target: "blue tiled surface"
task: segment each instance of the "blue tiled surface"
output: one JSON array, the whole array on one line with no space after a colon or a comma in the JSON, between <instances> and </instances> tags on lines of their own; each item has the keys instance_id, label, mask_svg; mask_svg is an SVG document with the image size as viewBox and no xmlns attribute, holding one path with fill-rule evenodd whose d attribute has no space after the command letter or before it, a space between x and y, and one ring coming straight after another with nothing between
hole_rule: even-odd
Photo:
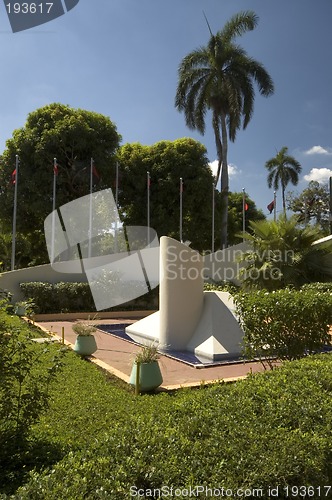
<instances>
[{"instance_id":1,"label":"blue tiled surface","mask_svg":"<svg viewBox=\"0 0 332 500\"><path fill-rule=\"evenodd\" d=\"M163 354L178 361L180 361L190 365L198 368L201 367L218 366L222 365L238 363L242 363L244 359L231 359L214 361L207 359L199 358L193 353L186 351L167 351L167 353L163 352ZM132 323L121 323L119 324L106 324L96 325L99 329L109 334L138 345L138 344L131 339L125 332L125 328ZM332 353L332 346L325 346L321 352L328 353Z\"/></svg>"},{"instance_id":2,"label":"blue tiled surface","mask_svg":"<svg viewBox=\"0 0 332 500\"><path fill-rule=\"evenodd\" d=\"M165 352L159 351L163 354L169 357L174 359L196 367L203 367L223 365L233 363L243 362L243 359L233 359L213 361L209 359L199 358L193 353L186 351L169 351ZM122 323L120 324L105 324L97 325L98 328L106 333L110 334L122 339L134 343L138 344L132 340L125 332L125 328L132 323Z\"/></svg>"}]
</instances>

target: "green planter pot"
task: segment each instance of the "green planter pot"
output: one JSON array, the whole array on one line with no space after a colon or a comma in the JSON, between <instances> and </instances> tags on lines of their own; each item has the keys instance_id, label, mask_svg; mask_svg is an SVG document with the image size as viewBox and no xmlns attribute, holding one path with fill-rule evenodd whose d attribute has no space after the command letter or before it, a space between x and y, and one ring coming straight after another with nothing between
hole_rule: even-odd
<instances>
[{"instance_id":1,"label":"green planter pot","mask_svg":"<svg viewBox=\"0 0 332 500\"><path fill-rule=\"evenodd\" d=\"M97 346L95 338L93 335L86 336L78 335L74 346L73 350L80 355L84 356L88 356L92 354L97 350Z\"/></svg>"},{"instance_id":2,"label":"green planter pot","mask_svg":"<svg viewBox=\"0 0 332 500\"><path fill-rule=\"evenodd\" d=\"M162 384L163 380L158 361L154 361L147 363L140 363L139 376L139 390L143 392L149 391L154 389L158 387ZM129 381L130 385L136 386L137 365L136 362L133 365Z\"/></svg>"},{"instance_id":3,"label":"green planter pot","mask_svg":"<svg viewBox=\"0 0 332 500\"><path fill-rule=\"evenodd\" d=\"M24 306L15 306L15 307L14 311L16 315L21 316L25 316L26 314L26 307Z\"/></svg>"}]
</instances>

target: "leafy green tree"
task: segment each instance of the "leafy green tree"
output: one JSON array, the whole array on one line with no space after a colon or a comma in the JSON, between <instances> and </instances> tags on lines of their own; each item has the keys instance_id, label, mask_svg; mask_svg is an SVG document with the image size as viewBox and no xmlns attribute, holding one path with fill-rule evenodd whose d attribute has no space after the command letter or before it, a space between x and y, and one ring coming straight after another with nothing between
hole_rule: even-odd
<instances>
[{"instance_id":1,"label":"leafy green tree","mask_svg":"<svg viewBox=\"0 0 332 500\"><path fill-rule=\"evenodd\" d=\"M118 156L120 177L119 190L119 203L124 223L128 225L147 225L147 171L150 175L150 226L156 230L159 236L166 235L179 239L180 213L180 180L182 176L183 182L182 204L183 208L183 241L190 240L193 248L200 250L211 247L212 198L213 176L209 167L205 147L194 139L184 138L173 141L162 141L150 146L144 146L138 143L132 144L126 144L120 148Z\"/></svg>"},{"instance_id":2,"label":"leafy green tree","mask_svg":"<svg viewBox=\"0 0 332 500\"><path fill-rule=\"evenodd\" d=\"M115 124L107 117L97 113L71 107L54 102L29 114L25 126L13 132L13 136L7 142L0 164L0 197L1 209L0 220L5 232L11 232L12 223L14 188L12 181L12 174L15 168L15 156L19 156L17 219L17 231L25 235L33 234L34 247L39 237L38 246L45 248L43 233L43 220L52 211L54 164L54 158L57 159L58 172L57 179L57 206L89 193L90 182L90 161L93 157L96 169L96 174L93 179L100 189L111 186L114 178L115 155L121 138L117 132ZM30 255L30 261L34 256Z\"/></svg>"},{"instance_id":3,"label":"leafy green tree","mask_svg":"<svg viewBox=\"0 0 332 500\"><path fill-rule=\"evenodd\" d=\"M235 38L255 28L258 21L257 15L252 10L235 14L216 35L211 34L208 45L197 49L185 56L179 67L179 77L175 101L177 109L184 112L187 126L204 134L206 113L212 112L212 125L214 133L219 164L216 183L221 173L221 181L223 198L221 228L221 247L227 246L228 203L229 178L228 173L228 136L230 141L234 142L238 131L241 126L245 129L252 118L254 106L254 84L257 84L260 95L269 96L274 92L274 86L271 78L261 63L252 58L235 42Z\"/></svg>"},{"instance_id":4,"label":"leafy green tree","mask_svg":"<svg viewBox=\"0 0 332 500\"><path fill-rule=\"evenodd\" d=\"M16 263L17 267L26 267L34 264L39 261L39 256L35 261L36 255L43 255L46 259L45 250L43 247L38 247L38 242L41 241L41 235L35 232L26 235L21 233L16 233ZM0 236L0 271L9 271L11 268L12 233L1 231Z\"/></svg>"},{"instance_id":5,"label":"leafy green tree","mask_svg":"<svg viewBox=\"0 0 332 500\"><path fill-rule=\"evenodd\" d=\"M287 208L291 210L298 215L298 221L305 224L313 222L319 226L327 235L329 228L329 192L328 185L321 185L316 181L310 181L308 187L306 188L298 195L292 192L288 193L287 200Z\"/></svg>"},{"instance_id":6,"label":"leafy green tree","mask_svg":"<svg viewBox=\"0 0 332 500\"><path fill-rule=\"evenodd\" d=\"M283 147L275 156L266 162L265 166L269 172L267 181L269 188L273 187L276 191L281 185L283 209L284 215L286 215L286 209L285 190L290 181L293 185L297 185L302 168L299 162L292 156L288 154L288 147Z\"/></svg>"},{"instance_id":7,"label":"leafy green tree","mask_svg":"<svg viewBox=\"0 0 332 500\"><path fill-rule=\"evenodd\" d=\"M332 281L332 254L331 249L326 243L326 247L313 245L323 234L315 227L308 226L304 228L299 225L296 218L287 219L282 215L277 221L269 220L248 223L252 232L244 234L245 240L251 243L252 249L244 254L242 260L248 264L241 272L244 285L250 288L276 290L290 285L299 287L306 283L318 281Z\"/></svg>"}]
</instances>

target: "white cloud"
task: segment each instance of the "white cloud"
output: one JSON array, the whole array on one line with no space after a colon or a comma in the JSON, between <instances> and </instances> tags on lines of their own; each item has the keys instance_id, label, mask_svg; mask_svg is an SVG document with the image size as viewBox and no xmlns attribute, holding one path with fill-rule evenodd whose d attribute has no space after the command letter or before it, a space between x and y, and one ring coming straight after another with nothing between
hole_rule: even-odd
<instances>
[{"instance_id":1,"label":"white cloud","mask_svg":"<svg viewBox=\"0 0 332 500\"><path fill-rule=\"evenodd\" d=\"M230 177L234 177L239 174L241 173L241 171L237 166L233 164L229 164L228 167L229 178ZM218 160L214 160L214 161L209 163L209 165L211 169L214 176L217 174L218 166Z\"/></svg>"},{"instance_id":2,"label":"white cloud","mask_svg":"<svg viewBox=\"0 0 332 500\"><path fill-rule=\"evenodd\" d=\"M241 173L241 171L237 166L233 164L229 164L228 167L229 176L232 177L233 177Z\"/></svg>"},{"instance_id":3,"label":"white cloud","mask_svg":"<svg viewBox=\"0 0 332 500\"><path fill-rule=\"evenodd\" d=\"M308 174L304 176L304 179L309 182L310 181L316 181L320 183L326 183L332 174L332 170L328 168L313 168Z\"/></svg>"},{"instance_id":4,"label":"white cloud","mask_svg":"<svg viewBox=\"0 0 332 500\"><path fill-rule=\"evenodd\" d=\"M304 152L304 154L309 155L331 155L332 153L331 149L329 148L323 148L322 146L318 145L316 146L314 146L308 150Z\"/></svg>"}]
</instances>

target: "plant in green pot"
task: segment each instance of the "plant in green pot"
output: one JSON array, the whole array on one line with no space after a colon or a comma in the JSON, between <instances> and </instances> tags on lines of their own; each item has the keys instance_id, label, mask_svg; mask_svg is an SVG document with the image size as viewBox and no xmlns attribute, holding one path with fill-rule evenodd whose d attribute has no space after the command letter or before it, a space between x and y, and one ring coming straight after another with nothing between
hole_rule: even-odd
<instances>
[{"instance_id":1,"label":"plant in green pot","mask_svg":"<svg viewBox=\"0 0 332 500\"><path fill-rule=\"evenodd\" d=\"M82 356L88 356L92 354L97 350L97 346L96 341L94 335L97 329L95 325L89 320L87 321L77 321L72 327L72 329L77 335L76 341L73 350L77 353Z\"/></svg>"},{"instance_id":2,"label":"plant in green pot","mask_svg":"<svg viewBox=\"0 0 332 500\"><path fill-rule=\"evenodd\" d=\"M160 386L163 380L158 360L159 359L158 346L154 343L146 345L143 345L138 353L136 354L131 373L129 383L135 387L137 393L150 391Z\"/></svg>"},{"instance_id":3,"label":"plant in green pot","mask_svg":"<svg viewBox=\"0 0 332 500\"><path fill-rule=\"evenodd\" d=\"M35 305L32 299L27 299L29 300L16 302L14 308L14 313L19 316L26 316L30 318L34 313L35 311Z\"/></svg>"}]
</instances>

